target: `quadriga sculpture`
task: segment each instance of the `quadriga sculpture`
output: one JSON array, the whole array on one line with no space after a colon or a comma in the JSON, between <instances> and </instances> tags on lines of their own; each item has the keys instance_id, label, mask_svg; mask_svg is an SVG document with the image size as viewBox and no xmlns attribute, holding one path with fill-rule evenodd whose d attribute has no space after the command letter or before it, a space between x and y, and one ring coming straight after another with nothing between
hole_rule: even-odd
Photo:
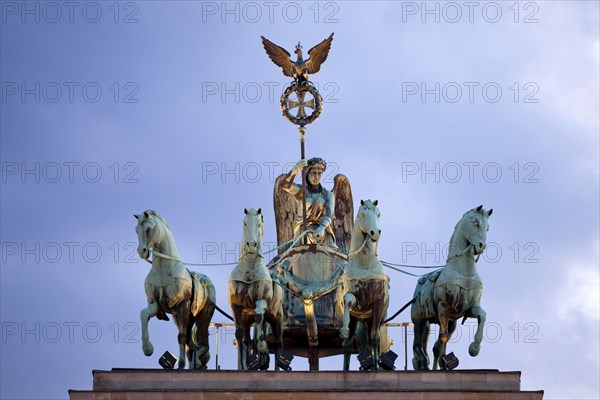
<instances>
[{"instance_id":1,"label":"quadriga sculpture","mask_svg":"<svg viewBox=\"0 0 600 400\"><path fill-rule=\"evenodd\" d=\"M265 322L269 322L275 341L275 370L280 370L277 364L282 348L283 318L283 289L273 282L269 271L266 267L262 253L262 238L264 231L264 219L260 209L243 210L245 214L239 262L229 277L228 292L228 297L233 313L236 329L236 337L238 352L238 367L242 370L248 370L247 358L251 347L250 326L256 322L256 338L260 369L269 369L269 351L266 339L266 327Z\"/></svg>"},{"instance_id":2,"label":"quadriga sculpture","mask_svg":"<svg viewBox=\"0 0 600 400\"><path fill-rule=\"evenodd\" d=\"M340 336L344 340L342 345L344 349L344 370L349 371L352 341L356 331L357 324L360 320L365 323L367 328L367 335L374 364L373 369L377 370L379 366L379 358L381 350L381 325L386 316L389 299L388 294L389 278L384 274L382 265L377 257L377 245L381 232L378 223L380 215L377 201L362 201L353 227L349 258L344 272L340 279L341 287L337 292L337 304L340 311L337 315L343 315L342 325L340 329Z\"/></svg>"},{"instance_id":3,"label":"quadriga sculpture","mask_svg":"<svg viewBox=\"0 0 600 400\"><path fill-rule=\"evenodd\" d=\"M148 328L149 319L155 316L159 319L169 321L167 313L171 314L179 332L178 337L180 352L178 367L184 369L186 356L190 363L190 369L205 369L210 358L208 328L215 309L215 289L209 278L201 274L187 270L180 260L172 234L165 220L156 211L148 210L138 215L134 215L137 220L138 253L141 258L147 260L153 250L152 267L145 280L145 291L147 296L148 306L141 311L142 345L145 356L153 355L153 346L149 339Z\"/></svg>"},{"instance_id":4,"label":"quadriga sculpture","mask_svg":"<svg viewBox=\"0 0 600 400\"><path fill-rule=\"evenodd\" d=\"M456 327L457 319L464 318L478 318L478 327L473 341L469 347L469 353L472 357L479 355L486 315L480 304L483 286L476 267L477 258L486 249L486 235L489 228L488 219L493 210L485 211L482 205L465 213L456 226L450 240L449 255L444 268L420 277L414 293L415 300L411 308L411 318L414 325L413 366L415 370L429 370L429 356L427 352L427 343L431 323L440 324L440 334L433 348L434 357L433 370L438 369L440 358L446 354L446 345Z\"/></svg>"}]
</instances>

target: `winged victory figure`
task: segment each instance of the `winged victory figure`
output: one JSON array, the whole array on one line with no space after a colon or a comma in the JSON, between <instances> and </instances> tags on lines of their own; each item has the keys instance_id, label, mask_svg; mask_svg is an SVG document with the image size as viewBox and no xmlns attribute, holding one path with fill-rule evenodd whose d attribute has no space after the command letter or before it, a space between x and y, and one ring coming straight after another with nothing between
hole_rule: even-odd
<instances>
[{"instance_id":1,"label":"winged victory figure","mask_svg":"<svg viewBox=\"0 0 600 400\"><path fill-rule=\"evenodd\" d=\"M267 53L271 60L278 66L282 68L284 75L293 77L298 84L308 81L308 75L319 72L321 65L327 58L333 38L334 32L328 37L308 51L309 58L304 60L302 54L302 47L299 41L294 52L298 58L295 62L290 59L291 56L289 52L265 38L261 36L262 42Z\"/></svg>"},{"instance_id":2,"label":"winged victory figure","mask_svg":"<svg viewBox=\"0 0 600 400\"><path fill-rule=\"evenodd\" d=\"M274 203L278 245L288 242L298 235L302 217L301 186L292 182L294 178L305 165L308 169L307 178L307 227L314 232L310 235L311 241L316 240L346 253L350 251L350 242L353 225L353 207L351 187L348 178L341 174L337 174L334 179L334 188L330 191L324 188L320 183L321 174L327 168L324 160L316 157L308 161L302 160L288 173L280 175L275 182L274 193ZM287 250L287 246L279 250L280 254ZM321 234L317 233L321 226ZM317 173L311 175L312 170Z\"/></svg>"}]
</instances>

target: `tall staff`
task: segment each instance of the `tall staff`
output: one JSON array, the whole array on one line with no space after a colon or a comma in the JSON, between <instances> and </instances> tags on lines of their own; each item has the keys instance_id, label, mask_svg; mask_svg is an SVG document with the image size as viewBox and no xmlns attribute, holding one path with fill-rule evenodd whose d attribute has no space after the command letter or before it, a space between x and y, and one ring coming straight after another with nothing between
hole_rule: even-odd
<instances>
[{"instance_id":1,"label":"tall staff","mask_svg":"<svg viewBox=\"0 0 600 400\"><path fill-rule=\"evenodd\" d=\"M322 110L322 98L318 91L308 79L308 75L319 72L321 64L326 60L333 38L333 32L329 37L312 48L308 52L309 58L305 61L302 55L302 47L299 41L294 52L298 58L295 62L290 59L291 54L281 47L261 36L263 45L270 59L283 70L284 75L293 77L294 81L286 88L280 99L280 104L283 115L294 124L299 125L301 152L301 159L305 159L305 140L306 126L318 118ZM306 198L306 166L302 171L303 224L303 231L306 231L306 217L307 213ZM310 115L306 115L306 107L313 110ZM297 108L295 115L289 111ZM295 94L296 100L291 99L292 94ZM306 100L307 93L312 99Z\"/></svg>"},{"instance_id":2,"label":"tall staff","mask_svg":"<svg viewBox=\"0 0 600 400\"><path fill-rule=\"evenodd\" d=\"M305 232L307 228L306 223L307 208L306 201L306 166L302 170L302 190L303 196L302 194L303 200L303 222L302 231ZM305 159L305 135L306 129L304 126L300 126L298 129L300 133L301 157L301 159ZM302 239L303 243L306 241L306 235Z\"/></svg>"}]
</instances>

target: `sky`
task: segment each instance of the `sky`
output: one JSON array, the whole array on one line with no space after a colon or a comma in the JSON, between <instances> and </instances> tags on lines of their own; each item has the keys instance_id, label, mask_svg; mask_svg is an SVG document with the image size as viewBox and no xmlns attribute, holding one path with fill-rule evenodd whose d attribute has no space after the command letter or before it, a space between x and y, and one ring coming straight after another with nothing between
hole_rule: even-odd
<instances>
[{"instance_id":1,"label":"sky","mask_svg":"<svg viewBox=\"0 0 600 400\"><path fill-rule=\"evenodd\" d=\"M381 212L380 260L413 265L443 264L453 227L466 211L481 204L492 209L487 249L477 266L484 285L482 304L488 317L480 355L474 359L467 354L475 323L469 319L447 346L460 360L459 368L522 371L522 390L544 390L547 399L596 399L600 397L599 154L599 3L594 1L399 2L385 1L273 2L195 2L191 1L85 2L1 1L0 6L0 142L1 148L0 399L66 399L68 389L92 389L92 371L116 368L158 368L158 357L165 351L178 352L175 325L152 319L149 330L156 354L145 358L141 349L139 313L146 305L143 283L150 266L138 258L134 214L153 208L169 222L182 260L193 263L227 263L236 261L244 208L261 207L265 215L265 247L276 243L272 196L274 179L300 158L298 130L281 115L278 98L290 81L268 58L260 42L260 34L291 51L299 40L305 51L335 31L329 58L312 78L324 99L322 115L307 129L306 155L323 157L330 164L322 182L331 189L334 174L344 173L351 182L355 208L360 199L378 199ZM389 315L410 300L417 278L388 270L391 281ZM221 369L237 368L232 328L211 335L212 367L217 339ZM215 282L218 306L228 311L226 282L232 266L194 267ZM399 368L403 368L404 344L401 328L390 328ZM341 357L321 359L321 369L341 370ZM293 370L307 370L307 360L297 357L292 363ZM407 311L393 322L409 321ZM216 312L212 322L228 322Z\"/></svg>"}]
</instances>

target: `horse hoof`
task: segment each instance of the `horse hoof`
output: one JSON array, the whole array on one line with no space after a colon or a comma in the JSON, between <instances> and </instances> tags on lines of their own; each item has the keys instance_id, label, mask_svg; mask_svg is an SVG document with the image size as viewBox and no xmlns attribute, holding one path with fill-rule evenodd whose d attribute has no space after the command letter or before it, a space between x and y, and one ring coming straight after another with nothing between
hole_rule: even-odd
<instances>
[{"instance_id":1,"label":"horse hoof","mask_svg":"<svg viewBox=\"0 0 600 400\"><path fill-rule=\"evenodd\" d=\"M152 355L154 350L153 345L149 342L145 343L142 346L143 351L146 356L150 356Z\"/></svg>"},{"instance_id":2,"label":"horse hoof","mask_svg":"<svg viewBox=\"0 0 600 400\"><path fill-rule=\"evenodd\" d=\"M349 337L349 328L340 328L340 337L343 339L348 339Z\"/></svg>"},{"instance_id":3,"label":"horse hoof","mask_svg":"<svg viewBox=\"0 0 600 400\"><path fill-rule=\"evenodd\" d=\"M416 371L421 370L420 366L418 362L414 357L412 360L413 369Z\"/></svg>"},{"instance_id":4,"label":"horse hoof","mask_svg":"<svg viewBox=\"0 0 600 400\"><path fill-rule=\"evenodd\" d=\"M479 354L480 350L480 344L474 342L470 344L469 349L469 354L473 357L475 357Z\"/></svg>"}]
</instances>

